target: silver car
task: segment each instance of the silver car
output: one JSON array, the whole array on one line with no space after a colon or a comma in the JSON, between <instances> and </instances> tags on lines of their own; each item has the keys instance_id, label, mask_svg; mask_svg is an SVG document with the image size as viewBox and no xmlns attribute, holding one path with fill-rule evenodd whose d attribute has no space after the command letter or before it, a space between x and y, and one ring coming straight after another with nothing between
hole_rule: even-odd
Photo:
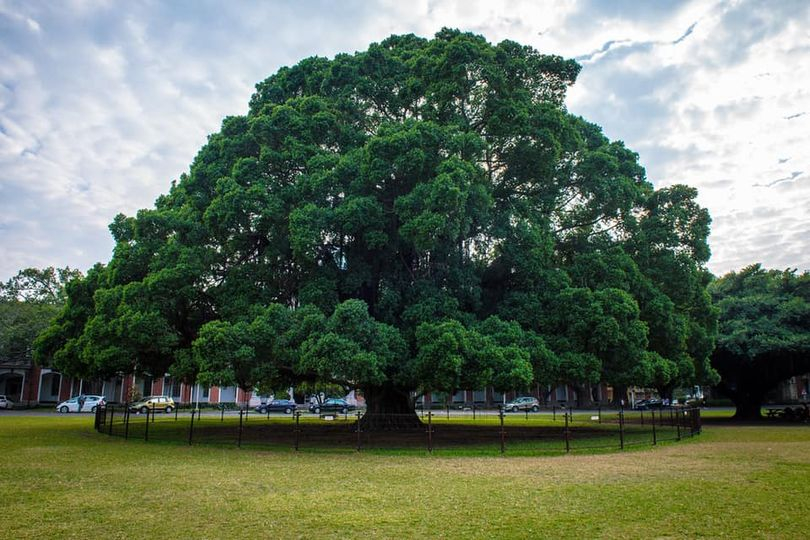
<instances>
[{"instance_id":1,"label":"silver car","mask_svg":"<svg viewBox=\"0 0 810 540\"><path fill-rule=\"evenodd\" d=\"M533 397L523 396L525 397L519 397L508 403L504 404L503 409L505 411L510 411L514 412L530 410L536 412L540 410L539 400Z\"/></svg>"}]
</instances>

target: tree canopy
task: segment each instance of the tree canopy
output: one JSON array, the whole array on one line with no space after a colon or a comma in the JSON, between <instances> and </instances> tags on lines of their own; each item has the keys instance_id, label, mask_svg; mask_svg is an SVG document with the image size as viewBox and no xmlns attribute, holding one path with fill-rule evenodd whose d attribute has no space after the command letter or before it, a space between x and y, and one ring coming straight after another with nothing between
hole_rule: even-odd
<instances>
[{"instance_id":1,"label":"tree canopy","mask_svg":"<svg viewBox=\"0 0 810 540\"><path fill-rule=\"evenodd\" d=\"M719 331L712 362L722 377L718 388L732 399L737 408L737 417L758 419L765 394L780 382L793 376L810 372L810 273L797 274L795 270L767 270L756 264L737 272L732 272L713 282L710 286L711 294L720 310Z\"/></svg>"},{"instance_id":2,"label":"tree canopy","mask_svg":"<svg viewBox=\"0 0 810 540\"><path fill-rule=\"evenodd\" d=\"M69 268L59 269L50 267L45 269L29 268L20 271L4 283L0 283L0 362L8 362L27 365L32 362L34 341L38 334L48 327L50 319L57 315L65 299L64 285L72 279L80 277L80 272Z\"/></svg>"},{"instance_id":3,"label":"tree canopy","mask_svg":"<svg viewBox=\"0 0 810 540\"><path fill-rule=\"evenodd\" d=\"M564 382L656 385L665 393L676 385L716 377L708 362L717 324L706 292L709 215L695 203L696 190L680 184L655 191L633 151L603 135L599 127L565 111L564 97L580 70L579 64L507 40L493 46L480 36L445 29L429 40L411 35L393 36L358 53L305 59L258 84L246 115L226 118L168 193L134 217L117 216L110 228L117 245L110 263L93 268L84 280L69 287L66 308L38 342L38 352L67 370L100 375L136 371L249 387L258 384L274 388L298 381L336 383L363 389L371 411L409 411L411 393L491 386L502 390Z\"/></svg>"}]
</instances>

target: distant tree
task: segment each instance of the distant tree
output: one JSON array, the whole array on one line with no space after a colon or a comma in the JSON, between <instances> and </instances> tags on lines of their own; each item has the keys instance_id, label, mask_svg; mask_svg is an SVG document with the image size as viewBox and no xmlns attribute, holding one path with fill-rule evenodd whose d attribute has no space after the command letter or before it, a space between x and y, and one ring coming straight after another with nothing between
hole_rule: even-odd
<instances>
[{"instance_id":1,"label":"distant tree","mask_svg":"<svg viewBox=\"0 0 810 540\"><path fill-rule=\"evenodd\" d=\"M21 270L13 277L4 283L0 283L0 301L18 301L30 304L63 304L65 299L65 285L70 281L82 276L81 272L68 267L62 268L49 267L44 269L28 268Z\"/></svg>"},{"instance_id":2,"label":"distant tree","mask_svg":"<svg viewBox=\"0 0 810 540\"><path fill-rule=\"evenodd\" d=\"M67 282L81 276L80 272L69 268L59 269L51 267L44 269L26 268L4 283L0 283L0 359L17 363L30 363L33 358L33 343L38 334L48 327L50 319L58 314L66 298L64 288Z\"/></svg>"},{"instance_id":3,"label":"distant tree","mask_svg":"<svg viewBox=\"0 0 810 540\"><path fill-rule=\"evenodd\" d=\"M709 290L720 312L717 345L712 357L712 363L721 376L719 389L731 398L737 408L736 417L748 419L760 417L762 404L765 394L780 382L793 376L810 372L810 273L797 274L795 270L767 270L756 264L737 272L732 272L711 283Z\"/></svg>"},{"instance_id":4,"label":"distant tree","mask_svg":"<svg viewBox=\"0 0 810 540\"><path fill-rule=\"evenodd\" d=\"M575 63L507 40L494 46L481 37L444 28L433 40L395 35L357 54L306 59L258 84L246 116L227 117L169 193L135 217L118 216L110 227L117 244L110 264L93 269L81 285L69 288L66 308L39 341L39 353L66 368L103 375L121 371L165 372L212 383L277 388L300 382L362 389L371 412L414 418L413 395L428 391L451 393L462 388L526 389L533 383L658 384L662 387L713 376L707 361L715 330L711 311L704 313L709 214L695 203L696 191L681 185L654 191L635 153L602 135L600 128L565 111L564 96L581 68Z\"/></svg>"}]
</instances>

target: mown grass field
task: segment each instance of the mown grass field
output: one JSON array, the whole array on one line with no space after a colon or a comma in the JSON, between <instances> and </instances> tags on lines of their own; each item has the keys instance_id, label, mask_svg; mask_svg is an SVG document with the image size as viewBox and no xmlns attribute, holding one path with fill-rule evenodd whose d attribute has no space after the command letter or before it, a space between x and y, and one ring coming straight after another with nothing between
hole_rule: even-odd
<instances>
[{"instance_id":1,"label":"mown grass field","mask_svg":"<svg viewBox=\"0 0 810 540\"><path fill-rule=\"evenodd\" d=\"M698 437L684 442L606 454L577 454L546 457L387 454L383 452L292 452L123 441L94 433L91 416L0 416L0 489L3 494L0 515L5 538L402 538L578 538L652 537L807 538L810 519L810 426L712 424Z\"/></svg>"}]
</instances>

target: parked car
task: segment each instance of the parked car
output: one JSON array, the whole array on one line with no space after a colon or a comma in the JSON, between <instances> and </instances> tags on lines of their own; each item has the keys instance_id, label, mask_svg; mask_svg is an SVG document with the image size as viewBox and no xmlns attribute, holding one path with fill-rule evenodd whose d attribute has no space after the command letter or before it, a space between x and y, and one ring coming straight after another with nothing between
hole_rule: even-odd
<instances>
[{"instance_id":1,"label":"parked car","mask_svg":"<svg viewBox=\"0 0 810 540\"><path fill-rule=\"evenodd\" d=\"M129 409L132 412L138 412L143 413L161 411L167 413L167 414L173 411L176 407L175 403L171 397L165 396L148 396L138 401L130 404Z\"/></svg>"},{"instance_id":2,"label":"parked car","mask_svg":"<svg viewBox=\"0 0 810 540\"><path fill-rule=\"evenodd\" d=\"M514 412L530 410L534 412L539 411L540 407L539 400L533 397L523 396L524 397L519 397L512 401L503 405L503 411L510 411Z\"/></svg>"},{"instance_id":3,"label":"parked car","mask_svg":"<svg viewBox=\"0 0 810 540\"><path fill-rule=\"evenodd\" d=\"M255 407L255 410L260 413L264 414L268 412L282 412L286 414L290 414L296 410L296 404L294 401L287 399L274 399Z\"/></svg>"},{"instance_id":4,"label":"parked car","mask_svg":"<svg viewBox=\"0 0 810 540\"><path fill-rule=\"evenodd\" d=\"M319 414L322 412L335 412L346 413L350 410L355 410L355 405L349 404L346 400L338 398L328 398L322 404L314 403L309 406L309 411L315 414Z\"/></svg>"},{"instance_id":5,"label":"parked car","mask_svg":"<svg viewBox=\"0 0 810 540\"><path fill-rule=\"evenodd\" d=\"M95 412L98 407L106 405L106 402L104 396L98 395L83 395L84 402L80 411L79 408L79 404L80 396L75 396L67 400L61 402L56 405L56 410L61 413L80 412Z\"/></svg>"},{"instance_id":6,"label":"parked car","mask_svg":"<svg viewBox=\"0 0 810 540\"><path fill-rule=\"evenodd\" d=\"M8 398L4 395L0 395L0 409L12 409L14 405L14 403Z\"/></svg>"},{"instance_id":7,"label":"parked car","mask_svg":"<svg viewBox=\"0 0 810 540\"><path fill-rule=\"evenodd\" d=\"M264 395L255 395L255 394L250 397L248 404L249 407L255 408L261 405L265 405L268 402L272 400L272 396Z\"/></svg>"},{"instance_id":8,"label":"parked car","mask_svg":"<svg viewBox=\"0 0 810 540\"><path fill-rule=\"evenodd\" d=\"M664 403L661 399L653 398L648 399L643 399L635 402L634 409L639 410L645 410L664 407Z\"/></svg>"}]
</instances>

